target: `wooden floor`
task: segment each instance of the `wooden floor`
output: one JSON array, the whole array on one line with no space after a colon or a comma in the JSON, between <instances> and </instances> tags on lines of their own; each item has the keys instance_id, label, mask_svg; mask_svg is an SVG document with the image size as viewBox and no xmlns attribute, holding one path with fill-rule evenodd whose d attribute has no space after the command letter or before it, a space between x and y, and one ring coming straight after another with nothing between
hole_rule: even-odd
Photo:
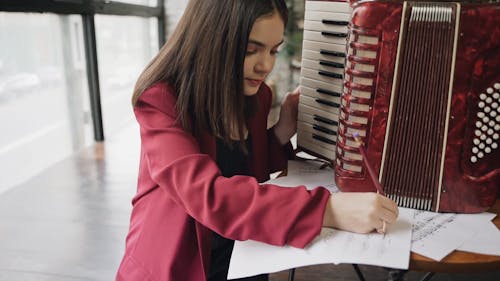
<instances>
[{"instance_id":1,"label":"wooden floor","mask_svg":"<svg viewBox=\"0 0 500 281\"><path fill-rule=\"evenodd\" d=\"M113 280L124 249L124 241L127 230L131 206L130 202L135 190L139 150L138 129L133 125L121 134L101 144L96 145L48 168L42 173L26 182L0 195L0 280L11 281L42 281ZM296 269L295 281L313 281L334 280L357 281L358 279L351 265L320 265ZM500 281L500 268L497 272L469 274L437 274L431 279L436 281L461 280ZM363 265L361 268L367 280L386 280L387 273L385 269ZM270 280L276 281L288 280L288 271L271 274ZM419 280L423 273L411 272L406 275L405 280ZM179 281L185 280L179 275Z\"/></svg>"}]
</instances>

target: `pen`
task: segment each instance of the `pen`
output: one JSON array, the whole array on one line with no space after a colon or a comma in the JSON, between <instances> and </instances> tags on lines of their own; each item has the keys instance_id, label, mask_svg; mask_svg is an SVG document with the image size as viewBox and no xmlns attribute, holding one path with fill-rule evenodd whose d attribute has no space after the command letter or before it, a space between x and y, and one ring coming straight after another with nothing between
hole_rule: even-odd
<instances>
[{"instance_id":1,"label":"pen","mask_svg":"<svg viewBox=\"0 0 500 281\"><path fill-rule=\"evenodd\" d=\"M376 188L378 193L384 196L385 196L382 186L379 181L367 157L363 142L362 142L361 138L357 132L352 133L354 139L358 145L358 149L362 157L363 162L365 166L372 181ZM386 230L386 223L383 219L382 221L383 225L382 224L382 229L381 231L377 229L378 232L381 233L385 234Z\"/></svg>"}]
</instances>

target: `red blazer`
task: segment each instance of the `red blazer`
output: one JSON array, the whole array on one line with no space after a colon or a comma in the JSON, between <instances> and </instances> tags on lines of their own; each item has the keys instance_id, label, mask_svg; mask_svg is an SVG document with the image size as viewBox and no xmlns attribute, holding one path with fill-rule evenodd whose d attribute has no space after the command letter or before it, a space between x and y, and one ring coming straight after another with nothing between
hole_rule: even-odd
<instances>
[{"instance_id":1,"label":"red blazer","mask_svg":"<svg viewBox=\"0 0 500 281\"><path fill-rule=\"evenodd\" d=\"M172 89L165 84L156 84L141 95L134 109L136 117L140 125L141 143L141 152L137 193L132 202L133 206L125 252L115 280L154 281L187 280L204 281L209 265L212 231L234 240L256 240L275 245L290 245L303 248L320 232L325 207L330 193L322 187L309 192L304 187L288 188L258 183L269 179L269 173L286 168L287 152L292 146L281 146L272 132L267 129L267 117L271 104L271 91L264 84L259 91L259 113L247 124L252 137L253 153L249 165L253 177L247 176L222 177L215 161L215 138L207 134L195 136L185 131L177 121L178 114L175 107L176 99Z\"/></svg>"}]
</instances>

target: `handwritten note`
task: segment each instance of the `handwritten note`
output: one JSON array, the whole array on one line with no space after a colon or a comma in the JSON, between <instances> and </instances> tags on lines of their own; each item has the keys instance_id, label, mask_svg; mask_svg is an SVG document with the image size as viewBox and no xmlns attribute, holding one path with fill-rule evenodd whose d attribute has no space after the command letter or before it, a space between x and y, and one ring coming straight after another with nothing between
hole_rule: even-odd
<instances>
[{"instance_id":1,"label":"handwritten note","mask_svg":"<svg viewBox=\"0 0 500 281\"><path fill-rule=\"evenodd\" d=\"M481 214L467 214L439 213L423 211L416 211L413 223L412 251L435 260L439 261L473 237L479 230L483 229L485 221L489 222L492 218L485 213ZM478 239L477 243L482 244Z\"/></svg>"},{"instance_id":2,"label":"handwritten note","mask_svg":"<svg viewBox=\"0 0 500 281\"><path fill-rule=\"evenodd\" d=\"M294 248L289 246L281 247L274 246L254 241L236 241L234 246L229 269L228 278L232 279L245 277L265 273L269 273L307 265L330 263L351 263L376 265L394 268L408 269L409 262L411 231L411 221L413 217L413 210L401 208L398 220L395 224L391 225L386 235L376 233L364 234L359 234L333 229L323 228L321 234L312 241L310 245L303 249Z\"/></svg>"},{"instance_id":3,"label":"handwritten note","mask_svg":"<svg viewBox=\"0 0 500 281\"><path fill-rule=\"evenodd\" d=\"M407 269L409 265L410 250L435 260L440 260L457 248L461 250L500 256L500 231L490 222L495 214L459 214L427 212L404 208L400 208L399 218L396 223L390 226L385 236L377 233L359 234L333 229L323 228L320 234L304 249L293 248L289 246L281 247L274 246L254 241L236 241L233 251L228 274L229 279L246 277L264 273L270 273L308 265L330 263L336 264L345 263L367 264L392 268ZM326 167L322 167L323 163L315 161L288 161L288 176L275 179L267 182L283 186L293 186L304 185L310 189L320 186L326 187L332 192L339 192L335 185L333 169Z\"/></svg>"},{"instance_id":4,"label":"handwritten note","mask_svg":"<svg viewBox=\"0 0 500 281\"><path fill-rule=\"evenodd\" d=\"M347 263L368 264L396 268L407 269L408 267L410 252L411 228L411 219L414 211L406 208L400 208L400 216L395 224L391 225L387 233L383 235L376 233L360 234L332 229L327 229L328 234L323 234L318 237L318 241L315 241L314 246L322 248L322 250L336 258L336 263Z\"/></svg>"}]
</instances>

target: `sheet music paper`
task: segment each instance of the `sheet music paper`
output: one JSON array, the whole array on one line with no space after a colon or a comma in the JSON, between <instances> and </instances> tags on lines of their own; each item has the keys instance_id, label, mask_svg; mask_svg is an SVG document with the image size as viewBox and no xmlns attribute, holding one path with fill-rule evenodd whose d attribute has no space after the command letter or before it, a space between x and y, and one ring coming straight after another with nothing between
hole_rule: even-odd
<instances>
[{"instance_id":1,"label":"sheet music paper","mask_svg":"<svg viewBox=\"0 0 500 281\"><path fill-rule=\"evenodd\" d=\"M390 226L385 237L379 233L358 234L326 228L304 249L293 248L289 246L281 247L274 246L254 241L236 241L234 247L228 274L229 279L246 277L264 273L270 273L307 265L331 263L345 263L368 264L393 268L408 269L410 250L435 260L440 260L457 248L460 250L493 255L500 255L500 232L491 221L496 215L491 213L469 214L435 213L404 208L400 208L400 214L396 223ZM314 161L289 161L288 176L279 178L268 182L283 186L293 186L304 185L310 189L319 186L327 187L333 192L339 192L334 183L334 174L332 169L328 167L320 170L322 163Z\"/></svg>"},{"instance_id":2,"label":"sheet music paper","mask_svg":"<svg viewBox=\"0 0 500 281\"><path fill-rule=\"evenodd\" d=\"M467 214L439 213L424 211L416 211L413 223L412 251L419 254L438 261L441 260L474 236L478 230L482 230L485 221L490 221L492 217L485 214ZM476 241L478 244L483 242Z\"/></svg>"},{"instance_id":3,"label":"sheet music paper","mask_svg":"<svg viewBox=\"0 0 500 281\"><path fill-rule=\"evenodd\" d=\"M304 250L288 246L278 247L255 241L235 241L229 269L228 278L232 279L246 277L264 273L269 273L307 265L330 263L348 263L369 264L396 268L407 269L409 264L411 233L411 224L414 214L414 209L400 208L398 221L389 227L386 236L378 233L359 234L327 228L323 228L321 233ZM304 185L310 189L319 186L328 187L333 193L338 191L334 183L334 177L333 170L328 167L320 170L322 163L314 161L289 161L287 176L267 181L271 183L284 186L293 186Z\"/></svg>"},{"instance_id":4,"label":"sheet music paper","mask_svg":"<svg viewBox=\"0 0 500 281\"><path fill-rule=\"evenodd\" d=\"M288 246L280 247L254 241L235 241L229 268L228 279L242 278L259 274L276 272L292 268L316 264L335 263L333 264L345 263L368 264L394 268L407 269L409 264L411 232L411 222L414 211L410 209L400 208L400 214L397 222L391 225L386 235L377 233L359 234L327 228L323 228L321 233L304 250Z\"/></svg>"},{"instance_id":5,"label":"sheet music paper","mask_svg":"<svg viewBox=\"0 0 500 281\"><path fill-rule=\"evenodd\" d=\"M320 246L325 253L337 257L336 263L344 263L367 264L394 268L407 269L409 265L411 233L411 223L414 210L406 208L399 208L400 213L397 222L390 225L385 235L373 232L368 234L360 234L332 229L324 229L326 233L322 233L319 238L321 242L314 243L321 243L315 247Z\"/></svg>"},{"instance_id":6,"label":"sheet music paper","mask_svg":"<svg viewBox=\"0 0 500 281\"><path fill-rule=\"evenodd\" d=\"M290 160L288 163L287 176L274 179L268 181L265 183L269 183L287 187L293 187L301 185L305 185L307 189L312 189L322 185L333 193L339 191L335 184L333 169L327 166L323 167L326 163L322 162L309 160L310 161L300 161Z\"/></svg>"}]
</instances>

